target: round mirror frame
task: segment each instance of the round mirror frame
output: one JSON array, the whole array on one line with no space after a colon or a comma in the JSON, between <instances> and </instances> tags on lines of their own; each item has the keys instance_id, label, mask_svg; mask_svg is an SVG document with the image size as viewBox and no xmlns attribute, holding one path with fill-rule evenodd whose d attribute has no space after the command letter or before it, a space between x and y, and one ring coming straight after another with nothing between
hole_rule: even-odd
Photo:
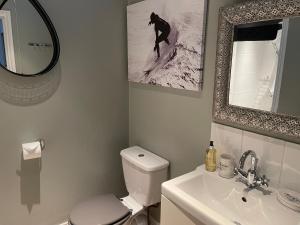
<instances>
[{"instance_id":1,"label":"round mirror frame","mask_svg":"<svg viewBox=\"0 0 300 225\"><path fill-rule=\"evenodd\" d=\"M33 77L40 76L50 71L57 63L59 58L60 52L60 48L59 39L54 26L46 12L38 1L39 0L28 0L37 11L39 15L40 15L48 30L50 34L52 40L53 46L53 55L51 60L47 67L41 71L37 73L33 74L23 74L14 72L9 70L4 66L0 64L1 67L7 71L15 75L23 77ZM0 6L0 11L2 8L8 0L3 0L3 1Z\"/></svg>"}]
</instances>

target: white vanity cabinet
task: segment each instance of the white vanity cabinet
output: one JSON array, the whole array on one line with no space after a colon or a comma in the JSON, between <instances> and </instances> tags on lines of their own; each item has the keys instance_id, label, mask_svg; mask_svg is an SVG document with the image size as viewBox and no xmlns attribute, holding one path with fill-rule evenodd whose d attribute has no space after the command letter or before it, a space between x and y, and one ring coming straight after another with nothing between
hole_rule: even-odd
<instances>
[{"instance_id":1,"label":"white vanity cabinet","mask_svg":"<svg viewBox=\"0 0 300 225\"><path fill-rule=\"evenodd\" d=\"M194 219L189 214L185 212L177 206L172 202L162 195L161 200L161 221L160 225L206 225L202 223L197 221Z\"/></svg>"}]
</instances>

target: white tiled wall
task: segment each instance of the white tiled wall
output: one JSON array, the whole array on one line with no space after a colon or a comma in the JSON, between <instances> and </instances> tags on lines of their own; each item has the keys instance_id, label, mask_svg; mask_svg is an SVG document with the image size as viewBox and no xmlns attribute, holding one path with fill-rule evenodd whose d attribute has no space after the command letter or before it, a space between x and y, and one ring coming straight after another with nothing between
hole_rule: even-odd
<instances>
[{"instance_id":1,"label":"white tiled wall","mask_svg":"<svg viewBox=\"0 0 300 225\"><path fill-rule=\"evenodd\" d=\"M282 187L291 189L300 192L300 145L295 144L257 134L226 126L214 123L212 123L211 140L215 141L215 146L219 153L217 154L228 153L234 156L237 162L238 162L242 153L248 150L254 150L259 158L259 172L266 175L271 180L270 185L276 187Z\"/></svg>"}]
</instances>

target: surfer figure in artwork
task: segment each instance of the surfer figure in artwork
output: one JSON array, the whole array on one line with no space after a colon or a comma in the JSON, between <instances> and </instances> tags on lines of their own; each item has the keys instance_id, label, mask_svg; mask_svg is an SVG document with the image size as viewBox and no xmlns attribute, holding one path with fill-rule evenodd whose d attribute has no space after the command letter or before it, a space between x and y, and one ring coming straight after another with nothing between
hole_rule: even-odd
<instances>
[{"instance_id":1,"label":"surfer figure in artwork","mask_svg":"<svg viewBox=\"0 0 300 225\"><path fill-rule=\"evenodd\" d=\"M156 14L153 11L150 17L150 21L148 25L150 26L150 25L154 24L154 26L156 37L154 50L155 52L156 50L158 59L160 58L160 48L159 44L164 41L165 42L169 45L170 43L168 39L169 33L170 35L171 28L168 22L167 22L161 18Z\"/></svg>"}]
</instances>

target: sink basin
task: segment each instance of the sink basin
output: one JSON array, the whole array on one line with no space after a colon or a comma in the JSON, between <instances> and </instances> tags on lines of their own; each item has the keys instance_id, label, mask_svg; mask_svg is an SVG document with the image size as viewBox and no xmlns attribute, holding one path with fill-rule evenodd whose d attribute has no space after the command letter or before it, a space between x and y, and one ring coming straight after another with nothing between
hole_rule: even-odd
<instances>
[{"instance_id":1,"label":"sink basin","mask_svg":"<svg viewBox=\"0 0 300 225\"><path fill-rule=\"evenodd\" d=\"M245 191L246 186L242 183L236 181L236 178L230 179L226 179L219 177L217 172L212 173L205 170L204 165L192 172L166 182L162 186L162 194L179 207L201 222L207 225L300 225L300 213L292 210L280 204L277 199L277 190L269 187L267 193L255 189L248 192Z\"/></svg>"}]
</instances>

